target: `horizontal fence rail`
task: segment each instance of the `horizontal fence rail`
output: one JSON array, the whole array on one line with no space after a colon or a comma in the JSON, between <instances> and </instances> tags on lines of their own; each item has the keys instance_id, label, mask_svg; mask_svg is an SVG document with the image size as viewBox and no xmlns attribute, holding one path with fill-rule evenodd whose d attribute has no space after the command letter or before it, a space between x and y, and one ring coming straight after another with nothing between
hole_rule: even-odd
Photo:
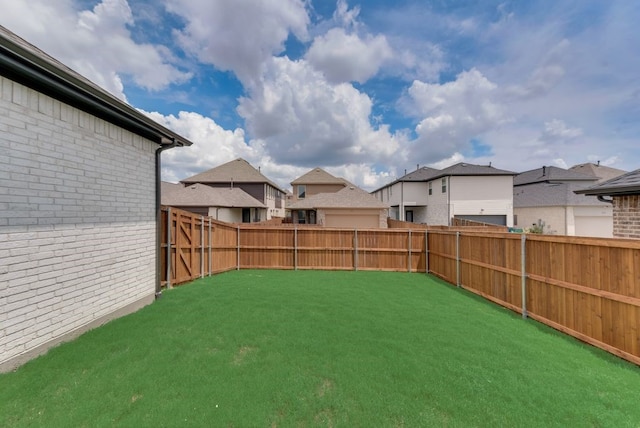
<instances>
[{"instance_id":1,"label":"horizontal fence rail","mask_svg":"<svg viewBox=\"0 0 640 428\"><path fill-rule=\"evenodd\" d=\"M390 229L334 229L315 227L287 227L231 225L170 207L162 207L162 242L160 250L162 265L162 284L167 287L208 275L236 269L259 269L380 270L430 273L454 285L468 290L489 300L640 365L640 241L633 240L571 237L480 231L476 228L436 228L423 225L412 228L390 222Z\"/></svg>"}]
</instances>

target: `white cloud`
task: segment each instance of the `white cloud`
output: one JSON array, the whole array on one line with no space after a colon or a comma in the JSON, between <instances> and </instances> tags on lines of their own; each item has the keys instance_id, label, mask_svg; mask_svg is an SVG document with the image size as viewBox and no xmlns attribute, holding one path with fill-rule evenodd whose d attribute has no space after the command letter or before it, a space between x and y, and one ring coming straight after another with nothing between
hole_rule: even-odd
<instances>
[{"instance_id":1,"label":"white cloud","mask_svg":"<svg viewBox=\"0 0 640 428\"><path fill-rule=\"evenodd\" d=\"M163 180L177 181L237 158L241 157L251 162L262 159L264 153L262 147L251 146L246 142L244 131L239 128L232 131L223 129L212 119L193 112L180 112L177 116L171 115L166 116L156 112L143 112L156 121L192 141L193 145L189 147L171 149L162 154L163 172Z\"/></svg>"},{"instance_id":2,"label":"white cloud","mask_svg":"<svg viewBox=\"0 0 640 428\"><path fill-rule=\"evenodd\" d=\"M383 63L394 55L384 35L373 36L368 34L362 38L354 33L349 34L343 28L333 28L323 35L317 37L306 54L306 58L314 67L323 72L329 81L335 83L353 81L363 83L376 74Z\"/></svg>"},{"instance_id":3,"label":"white cloud","mask_svg":"<svg viewBox=\"0 0 640 428\"><path fill-rule=\"evenodd\" d=\"M406 110L413 109L413 115L420 119L416 129L417 138L412 145L412 157L429 162L433 162L451 156L452 153L464 151L471 139L500 125L505 119L501 106L497 101L498 94L497 86L475 69L458 74L456 80L442 84L433 84L415 81L409 89Z\"/></svg>"},{"instance_id":4,"label":"white cloud","mask_svg":"<svg viewBox=\"0 0 640 428\"><path fill-rule=\"evenodd\" d=\"M308 38L307 29L309 19L304 0L263 1L259 0L237 0L232 3L226 0L166 0L167 10L186 19L185 29L175 31L176 36L183 47L203 62L212 64L220 69L234 72L239 79L247 84L259 76L262 64L273 55L281 53L285 48L284 44L291 32L302 41Z\"/></svg>"},{"instance_id":5,"label":"white cloud","mask_svg":"<svg viewBox=\"0 0 640 428\"><path fill-rule=\"evenodd\" d=\"M247 127L253 138L263 140L267 151L277 162L309 166L370 162L378 160L387 160L397 153L402 136L391 134L385 124L373 129L371 121L372 100L348 83L332 84L327 82L323 75L312 67L304 60L292 61L287 58L273 58L267 65L260 85L251 88L248 97L240 98L238 112L245 120Z\"/></svg>"},{"instance_id":6,"label":"white cloud","mask_svg":"<svg viewBox=\"0 0 640 428\"><path fill-rule=\"evenodd\" d=\"M46 0L34 0L27 2L8 0L0 0L0 23L92 81L120 98L124 99L122 75L130 76L138 86L152 90L162 89L172 83L180 83L190 78L190 74L179 70L176 66L170 64L166 49L162 47L149 44L140 44L133 41L128 27L134 24L131 10L126 0L104 0L96 5L92 10L75 11L76 2L65 0L53 2Z\"/></svg>"},{"instance_id":7,"label":"white cloud","mask_svg":"<svg viewBox=\"0 0 640 428\"><path fill-rule=\"evenodd\" d=\"M575 139L583 134L582 130L578 128L568 128L563 120L554 119L544 124L545 128L540 139L543 141L556 142L563 142Z\"/></svg>"}]
</instances>

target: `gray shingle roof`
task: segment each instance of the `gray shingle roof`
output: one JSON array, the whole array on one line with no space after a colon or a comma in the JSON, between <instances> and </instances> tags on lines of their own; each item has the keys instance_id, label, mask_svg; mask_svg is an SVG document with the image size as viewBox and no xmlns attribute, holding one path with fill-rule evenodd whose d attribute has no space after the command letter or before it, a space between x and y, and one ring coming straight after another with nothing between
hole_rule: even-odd
<instances>
[{"instance_id":1,"label":"gray shingle roof","mask_svg":"<svg viewBox=\"0 0 640 428\"><path fill-rule=\"evenodd\" d=\"M321 168L316 167L305 174L297 178L291 182L292 185L297 184L345 184L345 180L334 176L325 171Z\"/></svg>"},{"instance_id":2,"label":"gray shingle roof","mask_svg":"<svg viewBox=\"0 0 640 428\"><path fill-rule=\"evenodd\" d=\"M576 193L590 195L607 196L630 195L636 195L640 194L640 169L638 169L588 188L577 191Z\"/></svg>"},{"instance_id":3,"label":"gray shingle roof","mask_svg":"<svg viewBox=\"0 0 640 428\"><path fill-rule=\"evenodd\" d=\"M595 179L593 175L589 175L573 170L569 170L553 166L543 166L543 167L523 172L514 176L514 186L516 186L540 182L558 182L577 181L590 182L594 182Z\"/></svg>"},{"instance_id":4,"label":"gray shingle roof","mask_svg":"<svg viewBox=\"0 0 640 428\"><path fill-rule=\"evenodd\" d=\"M580 195L573 192L585 188L584 183L578 182L551 183L543 182L538 182L514 187L513 204L514 208L546 207L553 206L605 206L609 204L598 201L595 197Z\"/></svg>"},{"instance_id":5,"label":"gray shingle roof","mask_svg":"<svg viewBox=\"0 0 640 428\"><path fill-rule=\"evenodd\" d=\"M585 163L583 164L575 165L569 168L570 171L574 171L593 176L598 178L598 182L603 182L612 179L621 175L625 174L627 171L622 170L598 164L590 163Z\"/></svg>"},{"instance_id":6,"label":"gray shingle roof","mask_svg":"<svg viewBox=\"0 0 640 428\"><path fill-rule=\"evenodd\" d=\"M186 186L165 182L161 182L161 201L162 205L192 207L226 207L249 208L266 208L266 206L239 188L213 188L204 184L197 183Z\"/></svg>"},{"instance_id":7,"label":"gray shingle roof","mask_svg":"<svg viewBox=\"0 0 640 428\"><path fill-rule=\"evenodd\" d=\"M355 186L351 185L335 193L322 193L314 195L291 204L287 208L294 210L303 209L334 208L359 208L364 209L368 208L383 209L389 208L389 205L381 202L369 193Z\"/></svg>"},{"instance_id":8,"label":"gray shingle roof","mask_svg":"<svg viewBox=\"0 0 640 428\"><path fill-rule=\"evenodd\" d=\"M283 192L285 191L261 173L245 160L240 157L234 160L182 180L180 181L185 184L198 183L267 183Z\"/></svg>"}]
</instances>

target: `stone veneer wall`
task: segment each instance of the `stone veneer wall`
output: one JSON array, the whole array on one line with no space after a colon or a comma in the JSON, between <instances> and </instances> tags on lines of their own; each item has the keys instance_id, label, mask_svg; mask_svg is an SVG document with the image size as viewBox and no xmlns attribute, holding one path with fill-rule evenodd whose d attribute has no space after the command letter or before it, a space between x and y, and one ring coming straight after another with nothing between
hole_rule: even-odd
<instances>
[{"instance_id":1,"label":"stone veneer wall","mask_svg":"<svg viewBox=\"0 0 640 428\"><path fill-rule=\"evenodd\" d=\"M10 370L54 345L119 315L130 312L153 301L155 290L155 143L3 77L0 77L0 372Z\"/></svg>"},{"instance_id":2,"label":"stone veneer wall","mask_svg":"<svg viewBox=\"0 0 640 428\"><path fill-rule=\"evenodd\" d=\"M622 238L640 238L640 195L628 195L624 196L614 196L613 217L613 222L614 236Z\"/></svg>"}]
</instances>

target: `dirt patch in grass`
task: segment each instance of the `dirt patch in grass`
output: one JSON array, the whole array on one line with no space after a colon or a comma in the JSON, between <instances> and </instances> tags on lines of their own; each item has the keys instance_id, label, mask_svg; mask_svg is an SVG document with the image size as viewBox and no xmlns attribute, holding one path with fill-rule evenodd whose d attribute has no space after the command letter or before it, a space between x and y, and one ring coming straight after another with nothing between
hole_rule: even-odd
<instances>
[{"instance_id":1,"label":"dirt patch in grass","mask_svg":"<svg viewBox=\"0 0 640 428\"><path fill-rule=\"evenodd\" d=\"M252 347L248 346L241 346L234 356L233 361L233 365L242 365L245 361L248 356L249 355L257 351L257 348Z\"/></svg>"}]
</instances>

